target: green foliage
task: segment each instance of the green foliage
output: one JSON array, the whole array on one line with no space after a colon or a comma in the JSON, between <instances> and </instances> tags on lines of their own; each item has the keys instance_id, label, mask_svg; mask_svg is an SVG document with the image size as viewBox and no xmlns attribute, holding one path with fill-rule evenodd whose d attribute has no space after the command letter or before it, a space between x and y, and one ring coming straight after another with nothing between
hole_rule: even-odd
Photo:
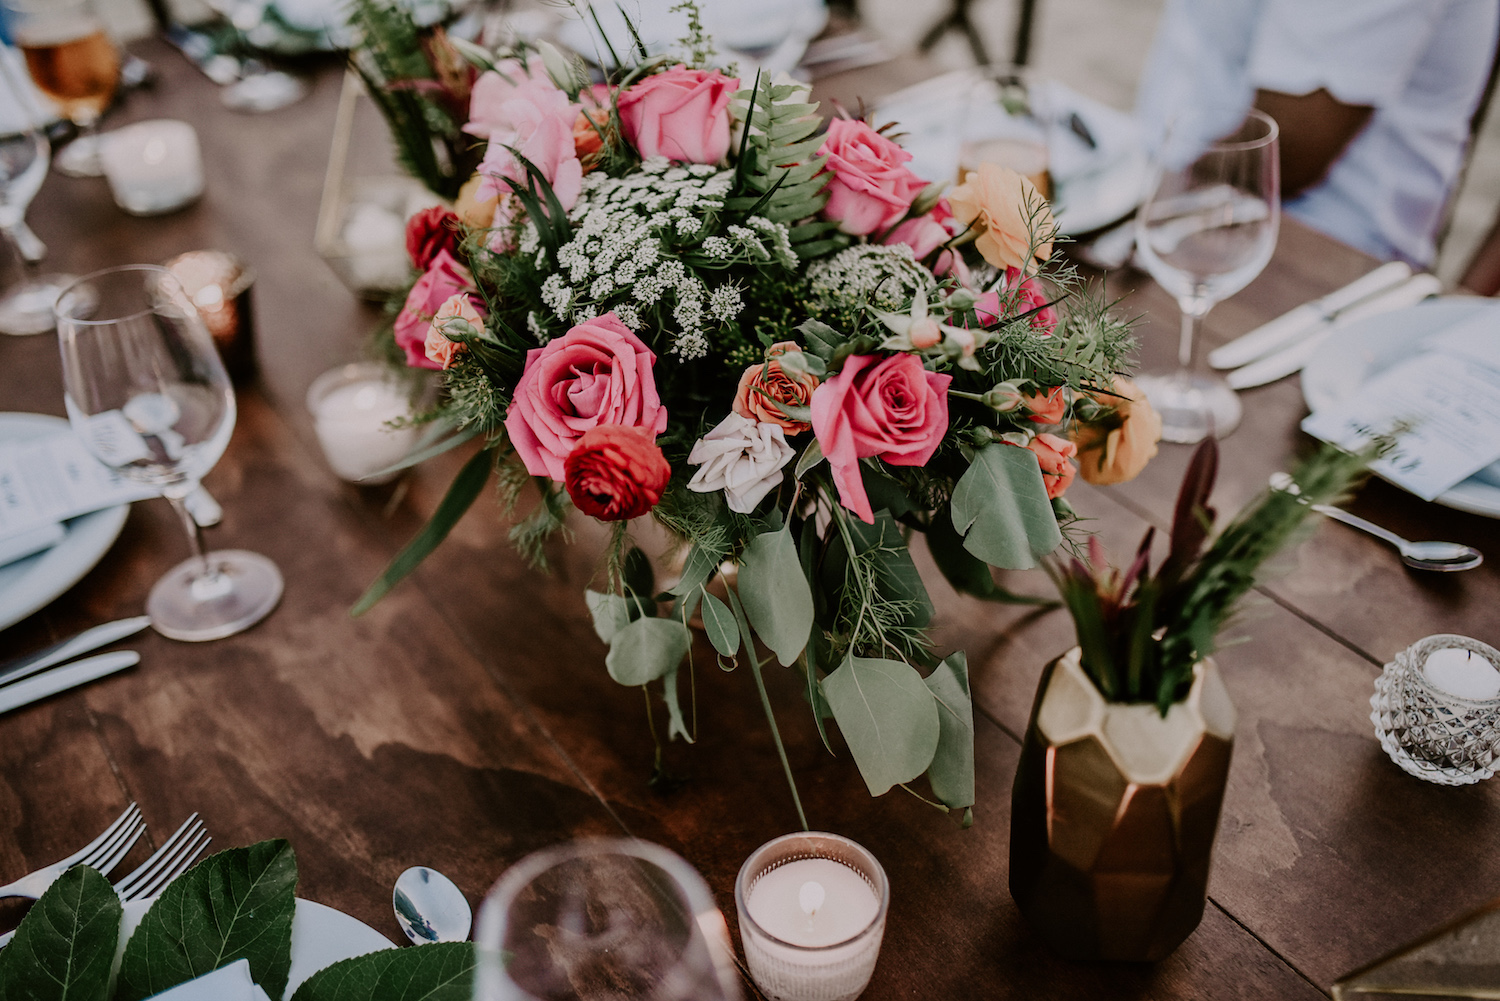
<instances>
[{"instance_id":1,"label":"green foliage","mask_svg":"<svg viewBox=\"0 0 1500 1001\"><path fill-rule=\"evenodd\" d=\"M956 809L969 807L976 803L973 708L965 653L958 651L942 661L924 681L938 706L940 731L937 749L928 771L928 778L934 794L947 807Z\"/></svg>"},{"instance_id":2,"label":"green foliage","mask_svg":"<svg viewBox=\"0 0 1500 1001\"><path fill-rule=\"evenodd\" d=\"M691 642L691 631L682 623L673 619L641 617L613 634L605 665L614 680L625 685L643 685L662 677L676 668L688 652Z\"/></svg>"},{"instance_id":3,"label":"green foliage","mask_svg":"<svg viewBox=\"0 0 1500 1001\"><path fill-rule=\"evenodd\" d=\"M911 781L928 769L940 744L941 726L936 700L912 665L896 660L856 657L849 654L839 668L823 680L821 686L853 756L872 796L882 795L894 785Z\"/></svg>"},{"instance_id":4,"label":"green foliage","mask_svg":"<svg viewBox=\"0 0 1500 1001\"><path fill-rule=\"evenodd\" d=\"M1028 450L1005 444L996 444L980 449L952 493L952 524L964 537L964 549L987 563L1007 569L1026 569L1037 565L1037 561L1056 548L1061 538L1035 456Z\"/></svg>"},{"instance_id":5,"label":"green foliage","mask_svg":"<svg viewBox=\"0 0 1500 1001\"><path fill-rule=\"evenodd\" d=\"M728 209L759 215L778 223L793 224L815 215L828 200L823 191L831 175L820 175L827 158L816 154L823 141L817 133L821 125L817 103L810 103L806 87L792 84L776 84L758 73L754 84L736 95L735 101L746 113L737 163L735 196L725 202ZM810 229L793 226L792 241L800 256L807 258L809 240L827 235L827 228L815 225Z\"/></svg>"},{"instance_id":6,"label":"green foliage","mask_svg":"<svg viewBox=\"0 0 1500 1001\"><path fill-rule=\"evenodd\" d=\"M116 1001L139 1001L243 958L248 960L252 977L271 997L282 997L290 969L291 932L297 877L295 855L286 840L275 840L217 853L172 882L153 905L127 943L121 963Z\"/></svg>"},{"instance_id":7,"label":"green foliage","mask_svg":"<svg viewBox=\"0 0 1500 1001\"><path fill-rule=\"evenodd\" d=\"M812 594L802 571L789 529L759 534L746 548L738 582L739 595L750 623L783 666L793 663L806 646L813 623Z\"/></svg>"},{"instance_id":8,"label":"green foliage","mask_svg":"<svg viewBox=\"0 0 1500 1001\"><path fill-rule=\"evenodd\" d=\"M472 997L476 954L474 944L446 942L424 945L419 948L387 949L342 961L317 972L300 986L289 1001L452 1001L468 1001Z\"/></svg>"},{"instance_id":9,"label":"green foliage","mask_svg":"<svg viewBox=\"0 0 1500 1001\"><path fill-rule=\"evenodd\" d=\"M11 943L0 951L0 1001L104 1001L108 996L110 970L118 941L122 912L120 901L109 882L95 869L78 865L59 876L24 917Z\"/></svg>"}]
</instances>

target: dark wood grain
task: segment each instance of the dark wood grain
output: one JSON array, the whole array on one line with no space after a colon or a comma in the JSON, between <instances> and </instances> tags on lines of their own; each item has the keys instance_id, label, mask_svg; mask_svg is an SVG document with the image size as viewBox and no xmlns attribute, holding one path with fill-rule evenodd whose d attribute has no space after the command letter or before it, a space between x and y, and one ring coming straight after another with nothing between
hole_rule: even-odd
<instances>
[{"instance_id":1,"label":"dark wood grain","mask_svg":"<svg viewBox=\"0 0 1500 1001\"><path fill-rule=\"evenodd\" d=\"M671 846L703 872L732 925L734 874L753 848L797 824L747 668L724 672L701 641L682 695L693 706L696 741L664 748L671 788L647 786L656 754L642 693L610 681L582 599L604 545L598 524L575 518L576 544L551 547L552 573L536 574L512 550L494 506L477 504L423 569L368 615L353 621L346 609L437 504L462 455L444 455L390 488L362 489L339 483L323 463L301 398L317 373L355 357L380 313L349 295L311 246L340 77L323 71L307 101L267 116L235 116L174 52L145 43L163 78L155 93L133 95L111 123L164 115L192 120L202 137L209 188L201 203L165 219L132 219L114 208L102 183L50 176L29 217L59 267L78 272L211 246L236 252L256 268L260 381L242 391L236 436L207 483L226 511L209 544L256 549L277 561L288 583L281 608L248 633L212 644L177 644L149 633L130 642L144 657L137 669L0 718L0 882L72 852L135 798L158 839L197 809L221 846L286 835L300 855L303 895L337 907L394 936L388 893L398 871L416 863L444 869L476 904L497 875L530 850L572 837L627 832ZM1420 635L1449 630L1500 643L1500 585L1495 568L1439 579L1404 570L1387 546L1327 523L1284 560L1283 573L1255 596L1219 657L1241 717L1204 924L1172 957L1153 966L1097 966L1058 962L1026 930L1007 892L1009 788L1041 666L1073 641L1065 615L962 598L941 582L921 544L914 551L937 607L934 641L941 650L967 649L975 691L979 797L972 830L899 789L872 801L841 743L826 751L809 717L795 672L768 667L767 680L810 821L870 846L892 877L893 903L884 951L866 998L1317 998L1335 977L1500 889L1500 862L1482 850L1500 818L1498 787L1438 788L1407 777L1381 754L1367 716L1377 666ZM150 584L185 555L185 541L162 501L136 504L118 544L82 582L47 608L0 634L0 655L20 654L105 619L139 613ZM1206 340L1220 343L1369 269L1369 259L1288 221L1266 273L1208 317ZM1295 379L1244 393L1246 423L1226 441L1216 504L1232 512L1311 444L1296 428L1305 411ZM1075 483L1070 498L1117 555L1133 548L1148 524L1164 528L1189 450L1169 445L1137 481L1105 490ZM1458 539L1500 553L1497 522L1436 508L1375 482L1351 506L1410 535ZM0 409L62 414L57 352L51 337L0 339ZM1108 288L1142 317L1143 363L1167 365L1176 339L1176 306L1142 274L1112 274ZM902 66L828 82L822 89L849 104L919 76ZM1047 594L1044 574L1005 574L1012 589ZM659 552L665 540L641 525L642 543ZM0 906L0 927L15 923L21 906Z\"/></svg>"}]
</instances>

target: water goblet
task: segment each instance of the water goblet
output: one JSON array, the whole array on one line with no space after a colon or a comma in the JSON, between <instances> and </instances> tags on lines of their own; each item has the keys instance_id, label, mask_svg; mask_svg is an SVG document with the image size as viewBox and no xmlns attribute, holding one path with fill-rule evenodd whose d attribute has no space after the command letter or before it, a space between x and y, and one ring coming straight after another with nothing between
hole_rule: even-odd
<instances>
[{"instance_id":1,"label":"water goblet","mask_svg":"<svg viewBox=\"0 0 1500 1001\"><path fill-rule=\"evenodd\" d=\"M91 0L3 0L4 11L12 37L23 54L33 82L79 130L79 136L58 158L59 170L72 176L97 177L103 175L95 127L114 95L119 80L121 59L118 48L107 34Z\"/></svg>"},{"instance_id":2,"label":"water goblet","mask_svg":"<svg viewBox=\"0 0 1500 1001\"><path fill-rule=\"evenodd\" d=\"M199 527L183 502L223 454L235 424L236 403L229 379L206 328L176 278L164 268L142 265L113 268L87 275L63 291L56 306L67 412L72 426L93 455L125 477L156 486L175 509L191 540L194 556L173 568L153 586L145 607L155 629L172 639L203 641L234 635L259 621L277 605L284 585L276 565L261 555L241 550L204 551Z\"/></svg>"},{"instance_id":3,"label":"water goblet","mask_svg":"<svg viewBox=\"0 0 1500 1001\"><path fill-rule=\"evenodd\" d=\"M1190 139L1197 131L1189 120L1176 124L1165 139L1153 191L1136 216L1137 249L1150 275L1178 301L1182 316L1176 372L1142 375L1137 382L1163 420L1163 440L1186 443L1227 435L1238 425L1242 411L1237 396L1222 378L1200 370L1197 331L1212 306L1242 289L1262 271L1275 249L1280 217L1278 126L1270 117L1254 109L1237 131L1197 152Z\"/></svg>"},{"instance_id":4,"label":"water goblet","mask_svg":"<svg viewBox=\"0 0 1500 1001\"><path fill-rule=\"evenodd\" d=\"M53 306L62 290L76 280L74 275L40 274L38 266L47 249L25 224L24 215L44 180L50 160L50 146L38 127L39 120L22 83L13 77L5 60L0 59L0 103L11 109L13 116L0 131L0 232L20 260L22 278L0 296L0 333L15 335L41 334L53 328Z\"/></svg>"},{"instance_id":5,"label":"water goblet","mask_svg":"<svg viewBox=\"0 0 1500 1001\"><path fill-rule=\"evenodd\" d=\"M661 846L629 839L578 840L533 853L504 873L481 906L475 938L478 955L475 1001L741 1001L726 924L701 876L684 860Z\"/></svg>"}]
</instances>

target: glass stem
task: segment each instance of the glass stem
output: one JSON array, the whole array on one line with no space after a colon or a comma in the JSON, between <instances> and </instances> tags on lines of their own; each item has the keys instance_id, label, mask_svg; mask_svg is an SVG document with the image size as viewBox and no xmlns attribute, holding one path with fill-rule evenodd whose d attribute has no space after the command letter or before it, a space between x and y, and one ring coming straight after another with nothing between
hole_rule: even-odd
<instances>
[{"instance_id":1,"label":"glass stem","mask_svg":"<svg viewBox=\"0 0 1500 1001\"><path fill-rule=\"evenodd\" d=\"M1183 308L1178 354L1179 368L1186 372L1192 372L1196 368L1198 352L1198 331L1207 310Z\"/></svg>"},{"instance_id":2,"label":"glass stem","mask_svg":"<svg viewBox=\"0 0 1500 1001\"><path fill-rule=\"evenodd\" d=\"M217 571L208 561L200 527L185 503L185 495L179 496L172 495L167 498L178 515L189 537L193 554L200 564L199 580L208 580L217 576Z\"/></svg>"}]
</instances>

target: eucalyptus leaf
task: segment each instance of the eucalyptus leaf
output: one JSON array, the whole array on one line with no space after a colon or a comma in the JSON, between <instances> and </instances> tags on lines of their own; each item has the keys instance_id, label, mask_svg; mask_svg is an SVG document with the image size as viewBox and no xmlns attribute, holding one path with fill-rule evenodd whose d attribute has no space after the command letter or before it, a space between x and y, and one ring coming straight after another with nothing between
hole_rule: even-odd
<instances>
[{"instance_id":1,"label":"eucalyptus leaf","mask_svg":"<svg viewBox=\"0 0 1500 1001\"><path fill-rule=\"evenodd\" d=\"M863 484L872 510L877 511L884 509L889 511L892 516L898 518L913 511L915 507L899 483L867 463L861 463L859 467Z\"/></svg>"},{"instance_id":2,"label":"eucalyptus leaf","mask_svg":"<svg viewBox=\"0 0 1500 1001\"><path fill-rule=\"evenodd\" d=\"M740 645L739 632L731 610L719 599L705 590L702 594L702 617L706 633L716 651L723 656L732 657L738 652Z\"/></svg>"},{"instance_id":3,"label":"eucalyptus leaf","mask_svg":"<svg viewBox=\"0 0 1500 1001\"><path fill-rule=\"evenodd\" d=\"M936 797L949 808L971 807L975 801L975 767L973 710L965 652L957 651L941 662L924 681L938 706L940 731L937 749L928 771L929 782Z\"/></svg>"},{"instance_id":4,"label":"eucalyptus leaf","mask_svg":"<svg viewBox=\"0 0 1500 1001\"><path fill-rule=\"evenodd\" d=\"M295 854L287 841L278 839L224 851L208 858L168 885L127 942L120 968L116 994L117 1001L139 1001L243 958L248 960L252 977L273 999L284 994L291 963L291 933L297 877Z\"/></svg>"},{"instance_id":5,"label":"eucalyptus leaf","mask_svg":"<svg viewBox=\"0 0 1500 1001\"><path fill-rule=\"evenodd\" d=\"M933 612L932 603L899 527L887 512L881 510L872 525L850 519L849 530L859 554L867 554L874 560L876 593L881 602L894 603L904 609L900 624L923 629L930 623Z\"/></svg>"},{"instance_id":6,"label":"eucalyptus leaf","mask_svg":"<svg viewBox=\"0 0 1500 1001\"><path fill-rule=\"evenodd\" d=\"M680 665L672 668L663 676L664 700L667 706L669 715L668 740L681 736L687 743L693 743L694 739L687 726L680 702L678 688Z\"/></svg>"},{"instance_id":7,"label":"eucalyptus leaf","mask_svg":"<svg viewBox=\"0 0 1500 1001\"><path fill-rule=\"evenodd\" d=\"M691 643L691 632L683 623L673 619L648 617L635 620L614 635L606 659L606 667L611 677L623 685L639 686L662 677L675 668L687 653Z\"/></svg>"},{"instance_id":8,"label":"eucalyptus leaf","mask_svg":"<svg viewBox=\"0 0 1500 1001\"><path fill-rule=\"evenodd\" d=\"M938 748L941 728L937 703L918 672L902 661L848 656L840 667L822 681L822 687L837 722L872 796L882 795L894 785L912 780L928 769Z\"/></svg>"},{"instance_id":9,"label":"eucalyptus leaf","mask_svg":"<svg viewBox=\"0 0 1500 1001\"><path fill-rule=\"evenodd\" d=\"M292 996L291 1001L470 1001L473 995L475 952L474 944L448 942L398 949L386 949L338 962L316 973L304 982Z\"/></svg>"},{"instance_id":10,"label":"eucalyptus leaf","mask_svg":"<svg viewBox=\"0 0 1500 1001\"><path fill-rule=\"evenodd\" d=\"M631 620L629 603L623 596L590 590L586 590L585 595L586 603L592 617L594 630L602 642L610 644L619 631L629 625Z\"/></svg>"},{"instance_id":11,"label":"eucalyptus leaf","mask_svg":"<svg viewBox=\"0 0 1500 1001\"><path fill-rule=\"evenodd\" d=\"M823 461L824 455L817 439L813 438L800 456L795 466L794 479L801 479L803 475Z\"/></svg>"},{"instance_id":12,"label":"eucalyptus leaf","mask_svg":"<svg viewBox=\"0 0 1500 1001\"><path fill-rule=\"evenodd\" d=\"M76 866L60 875L25 915L10 945L0 950L0 1001L106 1001L110 972L118 941L122 910L120 901L108 880L92 867Z\"/></svg>"},{"instance_id":13,"label":"eucalyptus leaf","mask_svg":"<svg viewBox=\"0 0 1500 1001\"><path fill-rule=\"evenodd\" d=\"M637 596L648 598L655 593L655 574L649 558L639 547L633 546L626 552L622 572L624 585Z\"/></svg>"},{"instance_id":14,"label":"eucalyptus leaf","mask_svg":"<svg viewBox=\"0 0 1500 1001\"><path fill-rule=\"evenodd\" d=\"M789 531L775 531L757 535L745 549L743 565L738 576L738 593L747 617L754 630L774 653L782 666L789 666L807 645L813 622L813 604L811 591L805 578Z\"/></svg>"},{"instance_id":15,"label":"eucalyptus leaf","mask_svg":"<svg viewBox=\"0 0 1500 1001\"><path fill-rule=\"evenodd\" d=\"M1036 457L1028 450L1000 443L977 450L970 467L956 484L952 497L952 518L954 527L964 538L964 549L987 563L1007 569L1029 569L1061 543L1061 534L1048 498Z\"/></svg>"},{"instance_id":16,"label":"eucalyptus leaf","mask_svg":"<svg viewBox=\"0 0 1500 1001\"><path fill-rule=\"evenodd\" d=\"M996 603L1034 605L1054 608L1058 602L1048 598L1017 594L996 584L988 564L967 551L952 523L950 507L945 505L933 513L927 529L926 536L929 551L943 576L956 591Z\"/></svg>"},{"instance_id":17,"label":"eucalyptus leaf","mask_svg":"<svg viewBox=\"0 0 1500 1001\"><path fill-rule=\"evenodd\" d=\"M708 583L722 559L700 545L694 545L690 550L685 561L680 579L668 592L673 595L681 597Z\"/></svg>"}]
</instances>

